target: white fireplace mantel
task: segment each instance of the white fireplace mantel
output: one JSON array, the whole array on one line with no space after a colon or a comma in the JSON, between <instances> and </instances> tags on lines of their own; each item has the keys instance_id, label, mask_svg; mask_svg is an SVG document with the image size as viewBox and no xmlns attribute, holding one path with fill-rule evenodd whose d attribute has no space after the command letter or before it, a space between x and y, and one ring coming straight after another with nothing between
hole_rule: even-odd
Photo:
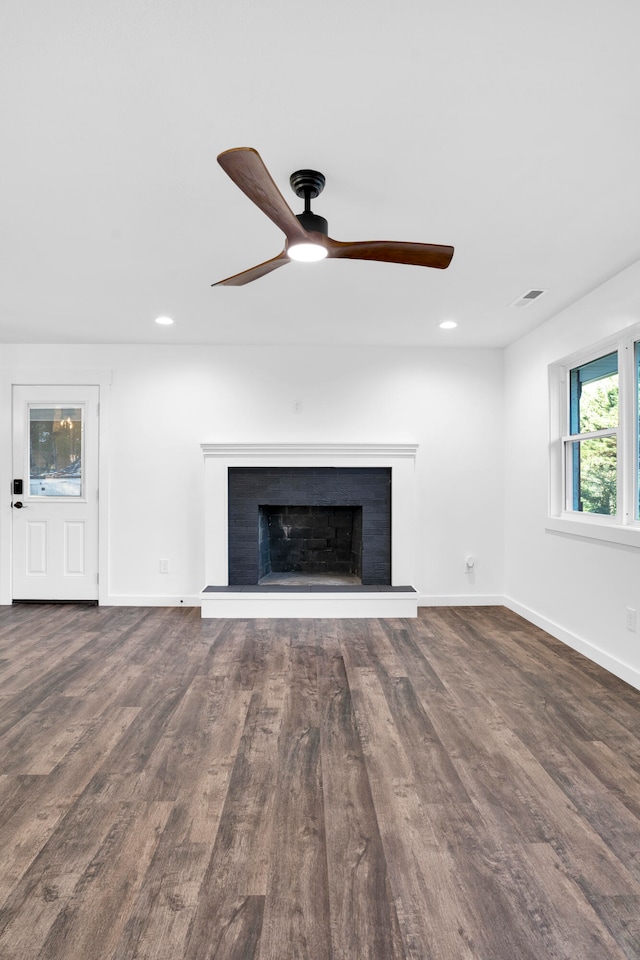
<instances>
[{"instance_id":1,"label":"white fireplace mantel","mask_svg":"<svg viewBox=\"0 0 640 960\"><path fill-rule=\"evenodd\" d=\"M395 460L402 458L415 459L418 448L418 444L346 443L225 443L202 443L201 448L206 459L210 457L238 460L245 466L260 466L265 465L261 459L259 463L251 463L247 461L265 457L274 462L269 465L297 465L288 462L290 458L310 458L315 461L321 458L315 466L343 466L348 464L332 462L337 458L345 457L357 460L357 465L362 465L362 460L373 458L377 461L367 465L378 466L380 458L391 458ZM306 459L303 465L310 465Z\"/></svg>"},{"instance_id":2,"label":"white fireplace mantel","mask_svg":"<svg viewBox=\"0 0 640 960\"><path fill-rule=\"evenodd\" d=\"M207 585L223 586L228 584L228 471L230 467L384 467L391 469L391 567L392 585L413 585L415 564L415 462L418 444L362 443L244 443L201 443L205 464L205 576Z\"/></svg>"}]
</instances>

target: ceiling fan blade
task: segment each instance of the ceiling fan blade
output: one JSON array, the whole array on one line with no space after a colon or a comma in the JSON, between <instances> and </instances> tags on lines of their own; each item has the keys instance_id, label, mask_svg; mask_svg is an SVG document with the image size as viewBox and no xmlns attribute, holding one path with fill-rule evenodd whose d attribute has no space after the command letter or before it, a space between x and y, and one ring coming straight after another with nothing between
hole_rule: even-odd
<instances>
[{"instance_id":1,"label":"ceiling fan blade","mask_svg":"<svg viewBox=\"0 0 640 960\"><path fill-rule=\"evenodd\" d=\"M224 171L245 194L253 202L281 229L290 242L294 240L301 242L307 241L307 234L275 184L262 159L255 149L247 147L229 149L216 157Z\"/></svg>"},{"instance_id":2,"label":"ceiling fan blade","mask_svg":"<svg viewBox=\"0 0 640 960\"><path fill-rule=\"evenodd\" d=\"M453 256L454 250L453 246L407 242L384 241L344 242L337 241L327 237L325 241L329 257L379 261L417 265L441 269L447 268Z\"/></svg>"},{"instance_id":3,"label":"ceiling fan blade","mask_svg":"<svg viewBox=\"0 0 640 960\"><path fill-rule=\"evenodd\" d=\"M229 286L237 286L244 285L265 275L282 266L291 262L285 251L282 251L278 256L251 268L216 283L212 284L212 286L224 285Z\"/></svg>"}]
</instances>

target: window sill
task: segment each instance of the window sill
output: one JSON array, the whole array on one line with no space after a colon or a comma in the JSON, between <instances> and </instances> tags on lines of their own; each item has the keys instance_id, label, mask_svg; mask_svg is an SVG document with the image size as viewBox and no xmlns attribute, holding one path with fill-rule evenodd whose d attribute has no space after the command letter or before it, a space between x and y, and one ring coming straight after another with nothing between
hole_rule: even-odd
<instances>
[{"instance_id":1,"label":"window sill","mask_svg":"<svg viewBox=\"0 0 640 960\"><path fill-rule=\"evenodd\" d=\"M614 524L597 520L591 520L563 517L549 517L546 522L546 530L578 537L620 544L640 548L640 525L626 525Z\"/></svg>"}]
</instances>

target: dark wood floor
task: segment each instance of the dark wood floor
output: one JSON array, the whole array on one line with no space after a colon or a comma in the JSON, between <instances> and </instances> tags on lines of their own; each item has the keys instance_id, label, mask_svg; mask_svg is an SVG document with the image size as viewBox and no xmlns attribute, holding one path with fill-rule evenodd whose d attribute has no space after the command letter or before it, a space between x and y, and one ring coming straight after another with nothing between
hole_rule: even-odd
<instances>
[{"instance_id":1,"label":"dark wood floor","mask_svg":"<svg viewBox=\"0 0 640 960\"><path fill-rule=\"evenodd\" d=\"M416 620L200 621L198 610L24 605L0 608L0 952L2 960L331 960L611 960L640 957L640 694L503 608L429 609Z\"/></svg>"}]
</instances>

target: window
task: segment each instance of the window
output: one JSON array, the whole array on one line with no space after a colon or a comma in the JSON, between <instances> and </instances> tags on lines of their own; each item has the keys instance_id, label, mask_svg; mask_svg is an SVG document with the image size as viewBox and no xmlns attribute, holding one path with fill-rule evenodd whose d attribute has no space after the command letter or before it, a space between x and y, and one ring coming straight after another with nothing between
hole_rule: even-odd
<instances>
[{"instance_id":1,"label":"window","mask_svg":"<svg viewBox=\"0 0 640 960\"><path fill-rule=\"evenodd\" d=\"M640 543L640 325L635 325L613 340L550 366L551 405L551 469L550 528L622 542Z\"/></svg>"},{"instance_id":2,"label":"window","mask_svg":"<svg viewBox=\"0 0 640 960\"><path fill-rule=\"evenodd\" d=\"M618 357L617 351L570 369L569 382L569 417L570 435L565 438L566 478L567 510L614 516L617 511L617 449L619 417Z\"/></svg>"},{"instance_id":3,"label":"window","mask_svg":"<svg viewBox=\"0 0 640 960\"><path fill-rule=\"evenodd\" d=\"M82 497L82 487L83 407L70 408L30 406L29 411L29 496L56 497Z\"/></svg>"}]
</instances>

